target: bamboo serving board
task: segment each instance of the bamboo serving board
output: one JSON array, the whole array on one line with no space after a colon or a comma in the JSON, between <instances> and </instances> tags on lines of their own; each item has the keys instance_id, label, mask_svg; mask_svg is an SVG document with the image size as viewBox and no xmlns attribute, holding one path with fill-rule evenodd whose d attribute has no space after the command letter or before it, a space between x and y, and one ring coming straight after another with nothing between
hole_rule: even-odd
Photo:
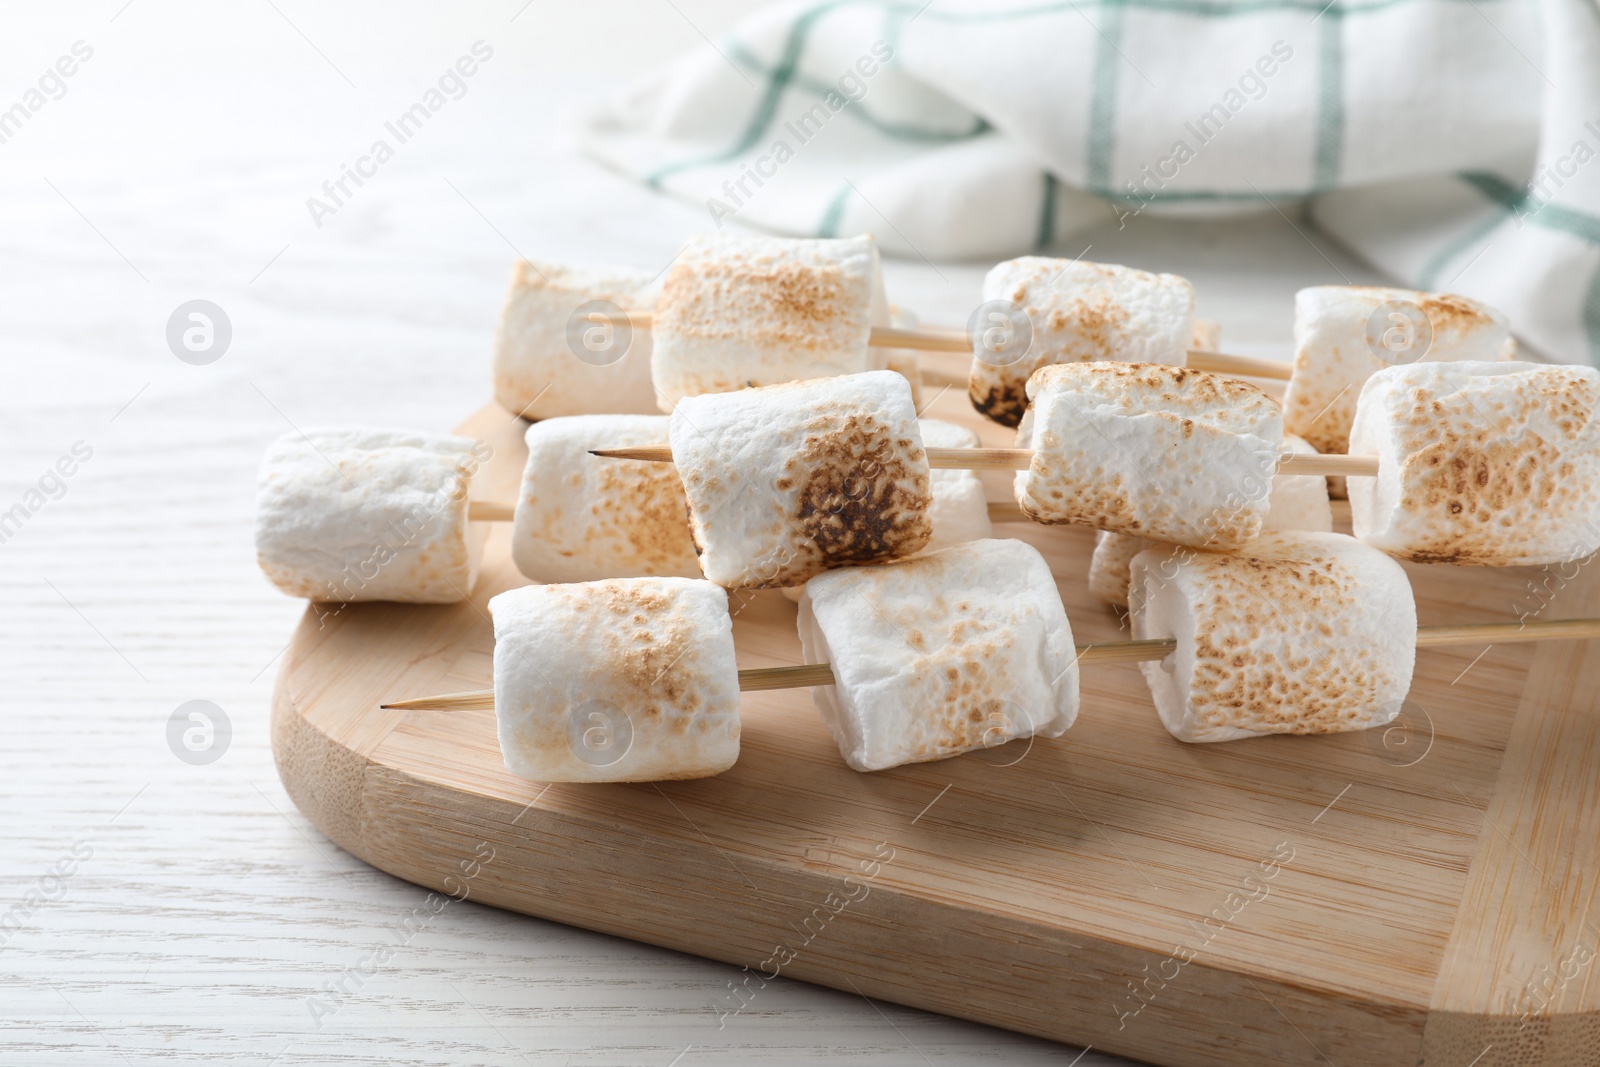
<instances>
[{"instance_id":1,"label":"bamboo serving board","mask_svg":"<svg viewBox=\"0 0 1600 1067\"><path fill-rule=\"evenodd\" d=\"M524 582L509 560L509 524L496 524L471 602L453 606L312 605L282 663L274 703L273 744L284 786L305 814L344 849L390 874L450 894L748 967L728 994L707 1006L707 1026L736 1028L776 974L1169 1065L1310 1064L1459 1067L1600 1065L1600 648L1585 642L1419 651L1411 703L1389 730L1186 746L1165 734L1136 666L1085 667L1081 718L1066 735L868 775L846 768L805 690L743 694L741 759L720 777L661 785L546 785L509 775L499 757L493 712L386 712L380 702L491 685L490 596ZM1495 570L1410 566L1422 623L1510 621L1544 606L1543 619L1600 614L1597 569ZM1085 591L1091 532L1011 523L995 530L1034 543L1051 563L1078 641L1126 638L1118 618ZM732 600L741 668L800 663L794 606L774 591ZM523 424L491 404L460 428L492 443L491 499L514 501L524 460ZM950 393L927 413L979 427L989 445L1011 442Z\"/></svg>"}]
</instances>

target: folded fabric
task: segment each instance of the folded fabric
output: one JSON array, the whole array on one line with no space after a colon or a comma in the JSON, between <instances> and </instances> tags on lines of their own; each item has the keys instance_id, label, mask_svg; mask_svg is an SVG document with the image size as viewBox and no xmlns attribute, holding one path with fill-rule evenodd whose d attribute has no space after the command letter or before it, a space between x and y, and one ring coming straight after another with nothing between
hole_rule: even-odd
<instances>
[{"instance_id":1,"label":"folded fabric","mask_svg":"<svg viewBox=\"0 0 1600 1067\"><path fill-rule=\"evenodd\" d=\"M1600 350L1600 7L1593 0L1258 0L1017 0L927 4L864 0L784 6L753 15L734 32L582 116L579 137L590 154L649 185L706 206L709 223L830 237L871 231L890 253L933 258L1009 257L1062 242L1075 230L1147 214L1257 212L1304 198L1317 225L1381 269L1415 288L1472 296L1505 311L1522 341L1562 362L1590 362Z\"/></svg>"}]
</instances>

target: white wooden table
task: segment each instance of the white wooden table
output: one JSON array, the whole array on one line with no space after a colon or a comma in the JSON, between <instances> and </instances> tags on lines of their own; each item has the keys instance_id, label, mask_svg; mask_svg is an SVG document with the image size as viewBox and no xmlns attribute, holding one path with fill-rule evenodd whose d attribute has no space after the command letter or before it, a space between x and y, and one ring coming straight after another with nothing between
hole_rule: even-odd
<instances>
[{"instance_id":1,"label":"white wooden table","mask_svg":"<svg viewBox=\"0 0 1600 1067\"><path fill-rule=\"evenodd\" d=\"M736 971L710 962L465 903L413 920L425 891L370 869L331 845L294 808L276 780L266 712L277 658L303 605L279 596L255 570L251 535L254 471L265 442L289 428L341 422L446 429L488 396L488 345L512 257L518 254L664 267L685 235L709 225L702 208L665 201L573 157L559 136L561 111L728 27L741 4L500 1L451 8L361 3L326 11L300 0L211 5L112 0L0 16L0 109L82 40L94 53L0 150L1 514L19 504L0 550L0 654L6 693L0 761L0 1063L641 1063L856 1061L883 1065L985 1060L1094 1065L1110 1058L788 981L721 1030L713 1008ZM1184 272L1198 283L1203 313L1222 321L1230 350L1283 355L1297 286L1373 276L1271 211L1230 225L1137 222L1087 235L1062 253ZM480 38L495 50L467 86L318 229L304 204ZM958 322L977 297L982 265L888 264L890 291L932 323ZM196 367L174 357L164 334L173 309L192 298L216 302L232 322L232 343L217 362ZM168 719L181 703L199 698L221 706L233 729L221 758L199 767L178 758L168 743Z\"/></svg>"}]
</instances>

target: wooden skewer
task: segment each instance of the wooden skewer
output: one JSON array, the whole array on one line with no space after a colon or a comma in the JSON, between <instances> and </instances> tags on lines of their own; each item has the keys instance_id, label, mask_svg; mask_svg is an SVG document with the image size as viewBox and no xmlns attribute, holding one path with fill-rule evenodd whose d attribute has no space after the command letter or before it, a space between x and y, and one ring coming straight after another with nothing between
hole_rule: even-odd
<instances>
[{"instance_id":1,"label":"wooden skewer","mask_svg":"<svg viewBox=\"0 0 1600 1067\"><path fill-rule=\"evenodd\" d=\"M1419 627L1416 647L1424 648L1476 643L1480 641L1490 644L1522 643L1546 640L1585 639L1600 636L1600 619L1584 619L1552 620L1539 622L1454 625Z\"/></svg>"},{"instance_id":2,"label":"wooden skewer","mask_svg":"<svg viewBox=\"0 0 1600 1067\"><path fill-rule=\"evenodd\" d=\"M1415 645L1424 648L1460 645L1518 643L1538 641L1600 638L1600 618L1528 622L1419 627ZM741 691L762 691L832 685L835 681L830 665L824 663L739 670L738 677ZM1175 639L1154 639L1076 645L1078 664L1130 663L1161 660L1177 649ZM386 710L494 710L494 694L492 689L398 701L379 706Z\"/></svg>"},{"instance_id":3,"label":"wooden skewer","mask_svg":"<svg viewBox=\"0 0 1600 1067\"><path fill-rule=\"evenodd\" d=\"M763 691L792 688L801 688L832 685L836 682L830 665L825 663L767 668L744 669L738 672L740 691Z\"/></svg>"},{"instance_id":4,"label":"wooden skewer","mask_svg":"<svg viewBox=\"0 0 1600 1067\"><path fill-rule=\"evenodd\" d=\"M515 506L493 501L475 500L469 500L467 516L469 521L486 522L507 522L514 521L515 513Z\"/></svg>"},{"instance_id":5,"label":"wooden skewer","mask_svg":"<svg viewBox=\"0 0 1600 1067\"><path fill-rule=\"evenodd\" d=\"M1237 377L1242 376L1284 381L1291 380L1293 368L1289 363L1280 360L1190 349L1187 353L1186 365L1194 369Z\"/></svg>"},{"instance_id":6,"label":"wooden skewer","mask_svg":"<svg viewBox=\"0 0 1600 1067\"><path fill-rule=\"evenodd\" d=\"M1032 450L1009 448L929 448L925 449L932 469L1003 470L1026 470L1034 454ZM1277 469L1279 474L1314 475L1377 476L1378 461L1376 456L1292 453L1281 456ZM591 450L591 454L602 457L657 462L673 462L670 446L643 446L626 448Z\"/></svg>"},{"instance_id":7,"label":"wooden skewer","mask_svg":"<svg viewBox=\"0 0 1600 1067\"><path fill-rule=\"evenodd\" d=\"M420 698L379 705L382 710L430 710L451 711L474 710L495 710L494 690L484 690L442 695L430 698Z\"/></svg>"},{"instance_id":8,"label":"wooden skewer","mask_svg":"<svg viewBox=\"0 0 1600 1067\"><path fill-rule=\"evenodd\" d=\"M514 505L491 501L471 500L468 505L468 521L487 522L513 522L516 514ZM988 503L988 516L992 522L1025 522L1030 520L1015 503L1007 501L992 501Z\"/></svg>"},{"instance_id":9,"label":"wooden skewer","mask_svg":"<svg viewBox=\"0 0 1600 1067\"><path fill-rule=\"evenodd\" d=\"M868 340L869 346L925 351L973 354L973 342L965 332L950 330L912 330L884 327L872 327ZM1198 350L1188 350L1187 366L1197 369L1234 376L1246 376L1288 381L1293 369L1288 363L1277 360ZM966 379L924 370L923 377L927 384L966 387ZM652 327L653 313L645 311L630 311L625 313L628 325L635 329L648 330Z\"/></svg>"},{"instance_id":10,"label":"wooden skewer","mask_svg":"<svg viewBox=\"0 0 1600 1067\"><path fill-rule=\"evenodd\" d=\"M913 330L885 327L872 327L869 336L869 345L873 347L908 349L927 351L972 354L973 348L971 340L965 333L952 330Z\"/></svg>"}]
</instances>

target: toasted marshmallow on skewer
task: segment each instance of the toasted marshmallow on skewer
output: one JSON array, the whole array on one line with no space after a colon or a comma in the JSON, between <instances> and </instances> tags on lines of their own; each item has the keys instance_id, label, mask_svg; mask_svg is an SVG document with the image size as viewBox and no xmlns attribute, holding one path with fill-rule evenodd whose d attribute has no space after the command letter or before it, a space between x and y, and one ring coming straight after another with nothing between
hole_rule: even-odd
<instances>
[{"instance_id":1,"label":"toasted marshmallow on skewer","mask_svg":"<svg viewBox=\"0 0 1600 1067\"><path fill-rule=\"evenodd\" d=\"M993 527L982 484L975 472L964 470L931 470L930 475L930 502L929 515L932 525L932 535L920 554L926 554L959 544L992 537ZM918 424L925 448L977 448L982 444L978 435L965 427L940 420L919 419ZM801 598L803 586L786 586L782 591L785 597L797 603Z\"/></svg>"},{"instance_id":2,"label":"toasted marshmallow on skewer","mask_svg":"<svg viewBox=\"0 0 1600 1067\"><path fill-rule=\"evenodd\" d=\"M1194 322L1194 326L1189 348L1198 351L1214 352L1221 348L1222 326L1213 320L1196 318Z\"/></svg>"},{"instance_id":3,"label":"toasted marshmallow on skewer","mask_svg":"<svg viewBox=\"0 0 1600 1067\"><path fill-rule=\"evenodd\" d=\"M1363 382L1376 372L1390 366L1443 361L1486 361L1510 358L1515 349L1505 317L1492 307L1458 296L1383 287L1323 286L1302 289L1295 295L1295 367L1284 397L1285 427L1325 453L1345 453Z\"/></svg>"},{"instance_id":4,"label":"toasted marshmallow on skewer","mask_svg":"<svg viewBox=\"0 0 1600 1067\"><path fill-rule=\"evenodd\" d=\"M1581 559L1600 548L1600 371L1592 368L1495 361L1412 364L1378 371L1363 387L1351 437L1351 448L1378 456L1378 477L1350 480L1352 526L1357 537L1378 549L1410 560L1498 566L1551 564Z\"/></svg>"},{"instance_id":5,"label":"toasted marshmallow on skewer","mask_svg":"<svg viewBox=\"0 0 1600 1067\"><path fill-rule=\"evenodd\" d=\"M867 344L872 327L889 322L876 244L870 236L830 240L792 239L736 235L701 235L691 239L667 273L653 317L652 374L662 410L669 411L684 397L883 368L887 357Z\"/></svg>"},{"instance_id":6,"label":"toasted marshmallow on skewer","mask_svg":"<svg viewBox=\"0 0 1600 1067\"><path fill-rule=\"evenodd\" d=\"M734 670L726 594L702 581L670 577L520 588L491 600L496 633L495 688L382 703L387 710L498 711L502 749L510 770L549 781L641 781L700 776L724 770L738 757L736 691L833 686L818 698L851 765L868 769L947 756L1021 737L1058 735L1072 724L1078 703L1077 665L1158 662L1157 701L1168 700L1187 740L1220 740L1266 732L1327 732L1389 721L1368 713L1366 695L1381 705L1404 690L1410 660L1362 646L1341 658L1324 655L1326 645L1348 631L1367 638L1374 626L1412 648L1600 638L1600 618L1415 628L1402 572L1381 554L1337 534L1273 535L1261 553L1142 552L1160 582L1183 576L1183 590L1165 609L1172 635L1075 646L1038 554L1020 542L980 541L909 561L820 575L800 625L809 655L831 652L845 661ZM1296 608L1328 609L1333 622L1307 615L1290 640L1239 637L1238 597L1246 592L1262 595L1261 575ZM1377 593L1363 615L1350 604L1349 584L1367 577ZM1191 699L1164 677L1185 663L1198 685ZM1268 670L1266 657L1281 652L1294 675L1286 680ZM1305 575L1274 568L1298 560L1308 563ZM890 627L901 640L899 654L888 648ZM1265 687L1247 701L1241 694L1258 681ZM953 597L926 597L929 586ZM1195 560L1203 573L1181 573Z\"/></svg>"},{"instance_id":7,"label":"toasted marshmallow on skewer","mask_svg":"<svg viewBox=\"0 0 1600 1067\"><path fill-rule=\"evenodd\" d=\"M512 554L518 570L539 582L575 582L650 575L702 576L691 533L687 500L676 466L667 464L627 464L591 455L592 448L669 444L669 416L595 415L554 418L534 424L527 430L528 460L515 510ZM993 532L981 482L971 470L931 471L929 515L933 533L923 552L989 536ZM978 435L963 427L938 420L917 420L926 445L938 447L979 447ZM799 586L784 589L797 602Z\"/></svg>"},{"instance_id":8,"label":"toasted marshmallow on skewer","mask_svg":"<svg viewBox=\"0 0 1600 1067\"><path fill-rule=\"evenodd\" d=\"M1023 737L1060 735L1074 723L1079 705L1078 669L1071 629L1048 567L1036 550L1016 540L980 540L912 559L873 567L844 568L817 575L807 582L798 621L805 660L831 663L835 684L814 689L814 698L848 765L859 771L878 770L913 762L939 759Z\"/></svg>"},{"instance_id":9,"label":"toasted marshmallow on skewer","mask_svg":"<svg viewBox=\"0 0 1600 1067\"><path fill-rule=\"evenodd\" d=\"M683 398L670 422L671 450L684 485L702 571L708 579L726 587L777 587L799 584L822 570L847 564L873 562L911 554L925 547L932 534L928 464L906 380L889 370Z\"/></svg>"},{"instance_id":10,"label":"toasted marshmallow on skewer","mask_svg":"<svg viewBox=\"0 0 1600 1067\"><path fill-rule=\"evenodd\" d=\"M1035 450L1029 468L1015 476L1016 499L1025 514L1041 523L1077 523L1177 544L1223 549L1247 543L1259 534L1269 509L1269 493L1284 437L1277 403L1252 385L1217 375L1167 365L1096 362L1042 367L1027 384L1032 406L1020 429L1016 446Z\"/></svg>"},{"instance_id":11,"label":"toasted marshmallow on skewer","mask_svg":"<svg viewBox=\"0 0 1600 1067\"><path fill-rule=\"evenodd\" d=\"M594 413L655 413L658 409L650 372L651 334L616 319L615 310L649 309L653 298L652 276L648 272L616 267L584 267L545 262L518 261L514 266L510 289L495 334L492 361L495 399L504 409L531 419ZM592 303L593 318L574 315Z\"/></svg>"},{"instance_id":12,"label":"toasted marshmallow on skewer","mask_svg":"<svg viewBox=\"0 0 1600 1067\"><path fill-rule=\"evenodd\" d=\"M449 604L466 598L476 578L485 528L468 524L468 500L473 478L488 457L488 445L470 438L361 428L287 433L270 444L259 472L255 537L259 565L274 584L288 595L332 602L388 601Z\"/></svg>"},{"instance_id":13,"label":"toasted marshmallow on skewer","mask_svg":"<svg viewBox=\"0 0 1600 1067\"><path fill-rule=\"evenodd\" d=\"M526 586L500 594L488 602L495 630L494 689L500 744L507 768L518 775L548 782L611 782L683 779L715 775L733 765L739 755L739 681L726 592L704 580L667 577L618 579L571 585Z\"/></svg>"},{"instance_id":14,"label":"toasted marshmallow on skewer","mask_svg":"<svg viewBox=\"0 0 1600 1067\"><path fill-rule=\"evenodd\" d=\"M1234 553L1197 552L1176 546L1159 546L1142 552L1132 561L1132 624L1135 640L1175 638L1177 649L1160 661L1140 664L1163 724L1177 739L1190 742L1223 741L1270 733L1324 733L1363 729L1388 722L1399 712L1412 678L1417 632L1415 604L1406 574L1395 561L1351 537L1333 533L1273 533Z\"/></svg>"},{"instance_id":15,"label":"toasted marshmallow on skewer","mask_svg":"<svg viewBox=\"0 0 1600 1067\"><path fill-rule=\"evenodd\" d=\"M1195 331L1194 290L1188 281L1175 275L1156 275L1126 267L1038 257L1025 257L1000 263L987 274L983 288L986 313L990 302L1003 302L1027 314L1027 328L1019 329L996 311L994 320L974 324L974 358L969 379L969 396L976 410L1009 427L1018 425L1030 398L1025 389L1033 372L1050 364L1105 360L1183 365Z\"/></svg>"},{"instance_id":16,"label":"toasted marshmallow on skewer","mask_svg":"<svg viewBox=\"0 0 1600 1067\"><path fill-rule=\"evenodd\" d=\"M1262 532L1291 531L1331 532L1332 518L1325 476L1278 474L1273 476L1268 512L1262 527ZM1099 531L1087 578L1088 590L1106 603L1123 608L1128 607L1129 569L1132 559L1142 551L1158 543L1137 535ZM1316 451L1302 439L1293 435L1285 435L1285 448L1293 454L1312 454Z\"/></svg>"},{"instance_id":17,"label":"toasted marshmallow on skewer","mask_svg":"<svg viewBox=\"0 0 1600 1067\"><path fill-rule=\"evenodd\" d=\"M657 575L702 576L689 529L688 507L677 469L669 464L621 464L591 455L589 450L621 441L628 445L666 445L669 439L669 417L662 415L587 415L551 419L533 424L527 431L528 460L515 513L511 555L520 573L539 582L578 582L598 579Z\"/></svg>"}]
</instances>

